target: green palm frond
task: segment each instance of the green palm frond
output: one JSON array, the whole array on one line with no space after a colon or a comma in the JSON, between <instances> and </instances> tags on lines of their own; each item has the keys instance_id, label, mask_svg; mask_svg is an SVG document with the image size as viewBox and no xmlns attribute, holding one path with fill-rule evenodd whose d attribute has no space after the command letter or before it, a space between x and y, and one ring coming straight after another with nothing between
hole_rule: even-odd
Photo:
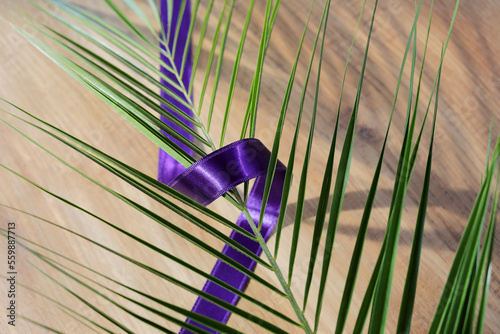
<instances>
[{"instance_id":1,"label":"green palm frond","mask_svg":"<svg viewBox=\"0 0 500 334\"><path fill-rule=\"evenodd\" d=\"M159 332L174 333L182 327L197 333L209 333L184 321L187 316L208 328L225 333L269 332L274 333L361 333L410 332L415 307L427 210L429 205L435 137L439 122L439 100L443 63L458 9L457 0L434 73L429 67L431 48L430 41L434 2L417 1L409 24L387 124L374 169L368 172L371 181L363 207L356 219L355 243L342 262L334 260L339 244L337 233L344 220L346 194L350 183L351 165L357 154L356 137L360 116L368 110L363 102L364 87L374 74L369 72L379 0L359 2L359 13L341 73L335 107L327 111L321 100L330 73L329 37L339 4L329 1L302 1L304 18L298 21L299 38L281 51L295 55L282 77L271 81L268 64L275 64L276 30L280 28L282 1L192 0L188 36L193 42L192 73L188 85L184 84L188 47L178 47L180 26L163 25L156 1L104 0L98 6L107 7L107 12L92 11L93 5L53 0L45 0L30 7L51 19L47 23L21 17L13 29L122 117L157 148L164 150L185 167L236 139L267 137L262 140L271 150L260 217L255 223L247 206L249 182L226 193L214 206L207 207L156 180L151 170L145 172L127 158L104 149L33 110L27 110L7 96L2 98L1 127L13 132L14 140L25 140L96 187L84 203L11 166L9 157L0 159L2 171L50 199L56 209L75 211L85 224L68 223L55 209L52 217L44 217L31 210L0 202L2 208L39 224L40 237L23 232L15 235L16 245L22 252L29 275L51 285L51 293L43 292L21 276L18 288L38 296L71 321L72 326L21 311L25 320L49 332L71 332L74 325L84 332L111 333ZM430 333L483 332L491 272L498 197L500 138L493 146L474 206L457 250L432 322L428 323ZM397 130L401 136L397 166L378 254L373 255L369 282L358 278L366 257L365 244L387 160L395 116L405 120ZM415 217L408 218L416 223L398 310L392 310L395 268L409 188L414 171L421 169L424 178L417 180L421 192ZM275 236L266 244L261 228L278 160L288 162ZM78 247L77 252L104 254L129 270L130 280L43 242L43 234L53 231ZM260 292L258 297L252 289L240 291L208 273L216 259L247 275ZM224 324L190 311L190 304L198 295L231 312L237 320ZM93 207L99 194L133 214L133 221L114 222ZM204 280L210 280L242 298L236 307L201 290ZM228 245L258 263L254 272L220 251L223 245ZM227 235L233 230L257 242L264 252L260 258ZM329 112L327 145L318 145L320 117ZM101 240L88 231L107 228L117 233L117 240ZM252 234L234 223L234 212L242 212L251 223ZM340 291L332 292L333 275L338 280L339 263L345 262ZM195 139L186 139L178 131L160 120L161 114ZM141 286L140 279L150 279L163 288L156 291ZM263 115L270 95L280 110ZM307 217L308 201L312 197L318 200L311 217ZM320 185L311 185L311 173L321 170ZM72 296L74 304L63 303L58 297L63 292ZM187 154L166 133L193 151L195 156ZM68 152L84 158L84 165L71 161ZM13 239L7 227L0 229L9 245ZM174 249L167 244L175 239L186 249ZM423 8L431 9L427 22L422 24ZM175 0L162 0L162 5L172 9ZM187 6L182 0L179 13L169 14L182 16ZM174 104L173 99L192 112L192 116ZM183 65L178 69L173 58L181 56ZM186 298L171 298L164 288ZM423 44L420 39L423 24L427 30ZM179 114L179 119L163 108L162 104ZM388 325L391 311L398 320ZM354 82L350 76L352 68L357 69ZM355 49L362 50L358 60L353 53ZM139 232L135 224L140 224L147 233ZM192 122L193 128L182 122L181 118ZM269 86L278 81L283 84L278 88ZM146 259L137 252L148 254L153 260ZM168 48L170 37L176 46ZM161 84L164 79L173 89ZM90 169L95 163L99 172Z\"/></svg>"}]
</instances>

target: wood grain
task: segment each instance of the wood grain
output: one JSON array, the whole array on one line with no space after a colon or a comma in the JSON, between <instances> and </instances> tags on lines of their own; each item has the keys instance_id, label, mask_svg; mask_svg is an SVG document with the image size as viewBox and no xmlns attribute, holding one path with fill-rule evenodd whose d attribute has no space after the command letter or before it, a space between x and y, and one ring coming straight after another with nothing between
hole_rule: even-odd
<instances>
[{"instance_id":1,"label":"wood grain","mask_svg":"<svg viewBox=\"0 0 500 334\"><path fill-rule=\"evenodd\" d=\"M500 68L496 55L500 53L499 1L477 0L461 4L444 64L429 203L412 333L426 333L431 320L479 186L485 163L490 122L493 117L493 136L498 135L500 128ZM152 176L156 174L157 148L123 119L18 35L6 21L0 21L0 96L49 121ZM414 14L414 2L406 0L380 1L371 44L356 131L350 176L338 231L320 333L331 333L360 219L388 122L402 56ZM215 260L179 237L175 236L66 167L3 123L0 127L0 163L119 226L186 260L209 272ZM304 283L315 215L326 158L334 127L347 51L352 38L362 1L333 1L326 43L314 143L308 181L303 229L298 252L300 258L293 286L299 291ZM95 219L60 202L2 168L0 172L0 203L22 209L58 223L184 281L202 287L203 279L137 245ZM0 206L0 224L4 229L10 221L16 222L16 233L119 280L187 308L193 304L195 297L105 251L34 218ZM307 15L308 0L290 0L282 2L266 59L259 105L257 136L270 148L287 81ZM406 69L389 139L384 166L347 329L351 330L383 238L402 139L410 72ZM126 184L57 142L2 113L5 118L76 167L117 191L133 199L218 248L222 245ZM394 333L408 263L430 135L428 125L406 200L390 305L387 332ZM253 74L266 2L257 1L243 57L225 143L238 140ZM50 296L119 333L118 328L93 313L73 296L65 292L30 265L28 260L44 271L50 268L18 246L18 281ZM90 333L89 329L47 300L18 285L17 308L18 313L67 333ZM447 0L435 4L426 68L424 72L419 122L421 122L438 66L441 47L447 33L455 3ZM322 8L321 2L315 5L300 60L283 136L280 159L286 163L299 107L301 90ZM221 80L210 135L218 142L234 56L248 6L246 1L236 1ZM354 101L373 2L368 1L348 71L340 118L339 139L344 137ZM279 261L286 271L288 261L285 256L290 244L300 168L304 157L314 95L315 68L306 98L295 177ZM500 238L495 237L495 251L485 333L500 333L500 297L499 256ZM55 274L60 281L137 333L156 333L105 301L60 275ZM1 0L0 14L25 29L31 29L12 14L26 11L27 20L49 21L43 13L21 1ZM248 293L292 316L291 307L253 281L248 288ZM15 328L8 326L2 310L0 325L1 333L46 333L43 329L18 318ZM419 24L417 65L421 62L430 2L425 0ZM262 328L233 315L228 323L246 333L262 333ZM106 20L117 22L103 2L89 1L82 4ZM298 330L263 313L249 302L241 301L242 307L294 333ZM232 218L239 213L221 199L210 206ZM211 42L209 38L203 45L199 67L206 68ZM0 309L5 310L7 281L1 279ZM202 85L203 76L197 75L195 85L195 97ZM257 269L269 281L277 283L273 274ZM207 34L213 36L217 22L212 18ZM223 1L216 0L213 13L221 12ZM312 302L305 313L311 320L314 315ZM207 4L203 0L198 18L200 22ZM1 255L6 253L6 241L0 241ZM6 275L6 263L1 260L0 273ZM210 95L213 85L213 72L207 88ZM207 115L209 103L204 103L202 115ZM178 328L153 317L174 331ZM92 273L87 273L99 282L106 282ZM337 158L342 148L340 140L337 144ZM13 112L12 108L2 102L2 107ZM61 260L72 269L78 267ZM316 278L321 273L317 265Z\"/></svg>"}]
</instances>

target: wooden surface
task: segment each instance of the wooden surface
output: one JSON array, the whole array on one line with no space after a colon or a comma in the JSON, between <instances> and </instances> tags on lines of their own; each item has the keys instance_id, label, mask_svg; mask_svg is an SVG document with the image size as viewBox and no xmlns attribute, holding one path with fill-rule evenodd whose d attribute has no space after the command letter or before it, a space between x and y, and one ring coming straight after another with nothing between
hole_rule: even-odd
<instances>
[{"instance_id":1,"label":"wooden surface","mask_svg":"<svg viewBox=\"0 0 500 334\"><path fill-rule=\"evenodd\" d=\"M473 204L484 169L490 121L493 116L493 137L500 131L500 66L497 59L500 49L499 1L479 0L461 4L444 65L429 204L412 333L426 333L434 312L462 232ZM55 124L152 176L156 174L157 148L104 104L16 34L5 21L0 21L0 96ZM413 16L413 0L380 1L368 63L355 138L351 171L339 227L320 332L331 333L360 219L387 125L399 68ZM188 259L206 272L213 266L213 259L139 214L52 158L6 125L0 124L0 162L63 197L177 255ZM318 119L308 183L303 236L300 240L299 263L306 263L325 161L333 130L345 60L362 1L333 1L324 58ZM202 286L204 280L136 245L94 219L58 201L5 170L0 170L0 203L16 207L54 221L190 283ZM27 215L0 206L0 226L5 229L8 222L15 222L17 233L122 281L190 309L195 297L89 244ZM282 3L266 61L260 104L257 137L270 147L283 94L309 6L306 0L287 0ZM390 136L375 209L372 215L359 279L347 328L350 331L382 241L402 137L410 71L406 71ZM388 319L388 333L394 333L410 250L429 141L429 132L427 127L406 201ZM219 248L221 243L205 236L197 229L65 147L2 113L0 117L8 119L69 162L106 185L130 197ZM259 23L263 21L264 1L257 2L235 98L225 143L238 139L260 35ZM18 285L17 313L68 333L90 333L89 329L40 296ZM18 281L44 293L115 330L113 326L95 315L73 297L64 292L30 265L29 260L45 271L48 267L18 246ZM440 52L452 16L454 1L436 1L423 87L420 122L438 65ZM304 75L321 12L320 3L314 10L299 67L284 134L280 159L286 163L293 133ZM348 73L340 119L340 138L344 137L353 104L372 4L369 0ZM498 313L500 306L500 238L497 234L485 333L500 333ZM68 280L55 275L97 307L105 309L136 333L155 333L150 327L146 329L122 312ZM0 333L45 333L42 329L17 318L16 329L6 326L6 281L2 278L0 286ZM19 1L0 0L0 15L24 25L9 12L26 12L27 19L48 20L43 14ZM248 3L238 0L227 47L230 51L236 48ZM297 163L300 168L305 149L311 116L313 87L307 95ZM250 294L292 315L290 307L252 281L248 288ZM430 3L426 0L419 25L418 64L421 60ZM246 333L262 333L261 329L233 315L228 323ZM219 88L225 97L234 57L228 53ZM107 20L111 17L108 9L98 1L88 1L84 4ZM237 212L221 199L211 207L236 218ZM306 264L298 264L294 286L301 287L305 282ZM0 274L6 275L6 241L0 240ZM221 97L216 101L214 123L219 125L226 102ZM207 41L203 48L200 66L205 67L210 45ZM284 231L283 251L288 249L291 229L290 225ZM287 211L288 226L292 222L295 206L290 204ZM248 311L263 314L248 303L241 302ZM273 275L258 268L259 273L275 282ZM217 140L220 129L215 126L210 132ZM214 12L221 11L222 1L216 0ZM295 202L297 187L296 181L290 202ZM199 92L203 77L198 77L195 86ZM287 259L281 255L279 262L286 268ZM207 32L213 36L215 20ZM313 317L311 302L306 316ZM291 333L299 332L288 326ZM2 104L9 111L15 110Z\"/></svg>"}]
</instances>

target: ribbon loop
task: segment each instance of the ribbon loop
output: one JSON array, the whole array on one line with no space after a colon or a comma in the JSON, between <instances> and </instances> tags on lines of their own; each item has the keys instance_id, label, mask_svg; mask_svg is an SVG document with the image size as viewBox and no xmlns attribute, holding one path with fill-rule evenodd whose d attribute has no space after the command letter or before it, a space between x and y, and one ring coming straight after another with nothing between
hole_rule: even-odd
<instances>
[{"instance_id":1,"label":"ribbon loop","mask_svg":"<svg viewBox=\"0 0 500 334\"><path fill-rule=\"evenodd\" d=\"M244 182L262 175L267 172L269 162L271 153L258 139L244 139L226 146L204 157L193 164L171 182L169 186L205 206L209 204L222 195L231 189ZM278 169L281 170L286 167L279 163Z\"/></svg>"}]
</instances>

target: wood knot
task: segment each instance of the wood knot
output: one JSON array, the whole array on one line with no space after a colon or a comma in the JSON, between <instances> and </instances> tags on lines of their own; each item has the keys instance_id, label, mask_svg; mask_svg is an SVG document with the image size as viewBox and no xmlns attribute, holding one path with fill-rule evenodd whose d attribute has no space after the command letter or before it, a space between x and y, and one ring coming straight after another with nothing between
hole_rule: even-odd
<instances>
[{"instance_id":1,"label":"wood knot","mask_svg":"<svg viewBox=\"0 0 500 334\"><path fill-rule=\"evenodd\" d=\"M376 130L372 127L365 125L361 125L358 131L361 138L368 141L373 141L377 139Z\"/></svg>"}]
</instances>

